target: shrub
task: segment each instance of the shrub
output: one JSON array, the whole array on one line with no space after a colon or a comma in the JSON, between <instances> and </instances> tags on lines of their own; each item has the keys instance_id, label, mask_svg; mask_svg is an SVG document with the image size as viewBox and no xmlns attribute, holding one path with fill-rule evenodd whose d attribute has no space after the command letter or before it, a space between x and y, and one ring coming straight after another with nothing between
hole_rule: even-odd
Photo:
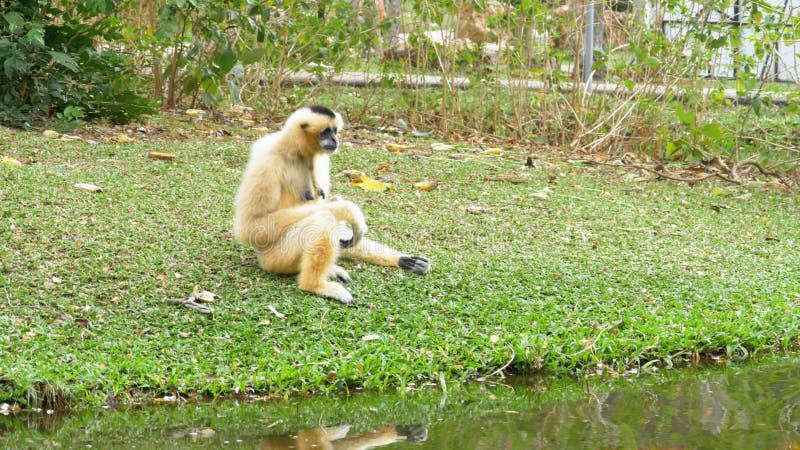
<instances>
[{"instance_id":1,"label":"shrub","mask_svg":"<svg viewBox=\"0 0 800 450\"><path fill-rule=\"evenodd\" d=\"M155 111L153 103L142 95L127 56L112 48L114 41L120 38L118 23L112 16L117 3L113 0L96 0L84 2L61 2L46 0L22 1L0 1L0 56L3 63L0 69L0 123L17 127L27 127L54 120L64 127L86 120L104 118L116 123L125 123Z\"/></svg>"}]
</instances>

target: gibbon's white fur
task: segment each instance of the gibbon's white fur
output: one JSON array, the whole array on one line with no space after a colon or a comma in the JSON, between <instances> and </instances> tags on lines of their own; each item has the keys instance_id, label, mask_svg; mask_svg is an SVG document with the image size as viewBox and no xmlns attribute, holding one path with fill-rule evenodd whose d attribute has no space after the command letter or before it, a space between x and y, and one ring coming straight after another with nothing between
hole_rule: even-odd
<instances>
[{"instance_id":1,"label":"gibbon's white fur","mask_svg":"<svg viewBox=\"0 0 800 450\"><path fill-rule=\"evenodd\" d=\"M254 143L235 200L235 213L233 229L235 239L254 248L260 266L271 273L298 274L298 284L301 289L348 304L352 304L352 295L336 280L347 283L351 281L349 274L335 263L339 256L386 266L399 267L420 274L430 271L430 262L424 257L407 255L385 245L363 238L367 226L361 209L352 202L330 195L330 166L329 155L338 151L337 133L344 127L341 116L327 107L315 105L296 110L287 120L281 130L263 137ZM351 231L347 231L345 224L349 224Z\"/></svg>"}]
</instances>

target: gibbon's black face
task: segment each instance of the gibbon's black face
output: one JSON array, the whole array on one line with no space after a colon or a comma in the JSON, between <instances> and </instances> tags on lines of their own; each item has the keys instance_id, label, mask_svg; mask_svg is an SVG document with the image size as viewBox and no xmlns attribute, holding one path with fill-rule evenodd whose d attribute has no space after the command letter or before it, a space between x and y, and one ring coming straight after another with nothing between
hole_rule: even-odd
<instances>
[{"instance_id":1,"label":"gibbon's black face","mask_svg":"<svg viewBox=\"0 0 800 450\"><path fill-rule=\"evenodd\" d=\"M319 136L321 148L326 151L331 153L335 153L338 149L338 141L336 137L336 127L327 127L321 131Z\"/></svg>"}]
</instances>

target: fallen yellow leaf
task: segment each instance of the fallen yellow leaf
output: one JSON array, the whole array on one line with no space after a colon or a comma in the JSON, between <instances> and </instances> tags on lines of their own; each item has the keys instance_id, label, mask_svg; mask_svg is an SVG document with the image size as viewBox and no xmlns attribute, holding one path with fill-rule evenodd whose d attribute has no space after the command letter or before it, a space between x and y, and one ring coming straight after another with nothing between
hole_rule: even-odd
<instances>
[{"instance_id":1,"label":"fallen yellow leaf","mask_svg":"<svg viewBox=\"0 0 800 450\"><path fill-rule=\"evenodd\" d=\"M365 176L364 172L363 172L356 170L345 170L341 172L341 173L346 176L352 181L356 181L361 179L361 178Z\"/></svg>"},{"instance_id":2,"label":"fallen yellow leaf","mask_svg":"<svg viewBox=\"0 0 800 450\"><path fill-rule=\"evenodd\" d=\"M185 114L191 117L202 117L205 113L205 111L198 109L186 109Z\"/></svg>"},{"instance_id":3,"label":"fallen yellow leaf","mask_svg":"<svg viewBox=\"0 0 800 450\"><path fill-rule=\"evenodd\" d=\"M7 155L0 159L0 163L3 164L13 166L18 166L22 164L21 162L12 157Z\"/></svg>"},{"instance_id":4,"label":"fallen yellow leaf","mask_svg":"<svg viewBox=\"0 0 800 450\"><path fill-rule=\"evenodd\" d=\"M62 135L56 131L52 130L46 130L43 132L43 136L47 138L57 139Z\"/></svg>"},{"instance_id":5,"label":"fallen yellow leaf","mask_svg":"<svg viewBox=\"0 0 800 450\"><path fill-rule=\"evenodd\" d=\"M125 133L118 133L114 138L113 140L120 143L130 143L137 142L132 138Z\"/></svg>"},{"instance_id":6,"label":"fallen yellow leaf","mask_svg":"<svg viewBox=\"0 0 800 450\"><path fill-rule=\"evenodd\" d=\"M402 152L406 150L411 149L415 147L414 145L403 145L399 144L389 143L390 144L386 144L386 149L391 152Z\"/></svg>"},{"instance_id":7,"label":"fallen yellow leaf","mask_svg":"<svg viewBox=\"0 0 800 450\"><path fill-rule=\"evenodd\" d=\"M502 149L498 148L490 148L481 152L482 155L497 155L502 154Z\"/></svg>"},{"instance_id":8,"label":"fallen yellow leaf","mask_svg":"<svg viewBox=\"0 0 800 450\"><path fill-rule=\"evenodd\" d=\"M351 185L359 187L367 191L376 192L381 192L385 191L390 190L392 185L389 183L385 183L371 178L367 176L362 174L361 178L353 179L351 176L350 183Z\"/></svg>"},{"instance_id":9,"label":"fallen yellow leaf","mask_svg":"<svg viewBox=\"0 0 800 450\"><path fill-rule=\"evenodd\" d=\"M155 159L171 160L175 158L176 157L175 155L171 153L159 152L148 152L148 157Z\"/></svg>"},{"instance_id":10,"label":"fallen yellow leaf","mask_svg":"<svg viewBox=\"0 0 800 450\"><path fill-rule=\"evenodd\" d=\"M421 182L413 183L414 188L424 191L431 191L435 189L438 185L438 183L434 181L423 181Z\"/></svg>"}]
</instances>

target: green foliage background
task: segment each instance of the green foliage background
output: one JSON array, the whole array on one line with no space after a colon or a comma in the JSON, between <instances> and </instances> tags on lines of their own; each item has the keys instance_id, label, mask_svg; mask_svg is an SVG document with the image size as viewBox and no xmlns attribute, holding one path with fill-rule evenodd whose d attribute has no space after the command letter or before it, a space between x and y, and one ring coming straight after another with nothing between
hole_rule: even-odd
<instances>
[{"instance_id":1,"label":"green foliage background","mask_svg":"<svg viewBox=\"0 0 800 450\"><path fill-rule=\"evenodd\" d=\"M32 1L0 1L0 58L3 62L0 79L0 123L18 127L30 126L54 120L65 128L81 120L107 119L114 123L124 123L155 111L153 103L140 94L143 82L136 77L127 57L109 44L120 42L120 23L111 16L116 7L114 0L98 0L86 2L60 2L45 0Z\"/></svg>"},{"instance_id":2,"label":"green foliage background","mask_svg":"<svg viewBox=\"0 0 800 450\"><path fill-rule=\"evenodd\" d=\"M614 96L585 95L574 64L579 60L583 16L580 4L571 4L566 13L545 1L508 2L503 11L486 19L491 43L468 45L453 36L459 14L467 6L478 12L488 9L488 1L402 2L400 14L379 20L371 2L356 11L351 1L266 0L185 0L146 2L134 0L95 0L88 2L45 0L26 2L2 0L0 19L0 88L0 123L18 127L55 121L65 128L102 117L120 124L154 112L157 105L167 108L202 107L218 110L241 104L254 107L261 118L281 117L298 106L323 100L337 106L351 122L382 126L402 120L409 128L467 139L477 135L527 144L566 147L588 153L635 153L673 160L706 160L717 154L736 160L755 158L772 168L787 170L797 166L798 97L797 85L771 83L761 79L764 64L774 61L776 45L792 43L797 38L800 19L789 10L759 2L747 2L744 11L749 30L712 21L713 14L732 11L734 0L712 0L698 10L694 4L679 0L658 3L664 12L688 16L677 36L668 37L657 27L646 26L633 2L613 2L598 10L619 23L609 30L620 34L595 51L594 71L620 87ZM380 81L357 89L335 87L331 76L345 73L377 76ZM734 80L705 78L708 69L723 54L730 55L737 70ZM311 72L316 77L310 85L298 83L292 74ZM432 87L407 82L430 75L441 83ZM543 81L543 89L530 90L524 80ZM775 106L769 94L778 92L786 102ZM725 88L747 101L740 105ZM471 86L466 91L457 87L464 79ZM494 54L485 50L496 44Z\"/></svg>"}]
</instances>

